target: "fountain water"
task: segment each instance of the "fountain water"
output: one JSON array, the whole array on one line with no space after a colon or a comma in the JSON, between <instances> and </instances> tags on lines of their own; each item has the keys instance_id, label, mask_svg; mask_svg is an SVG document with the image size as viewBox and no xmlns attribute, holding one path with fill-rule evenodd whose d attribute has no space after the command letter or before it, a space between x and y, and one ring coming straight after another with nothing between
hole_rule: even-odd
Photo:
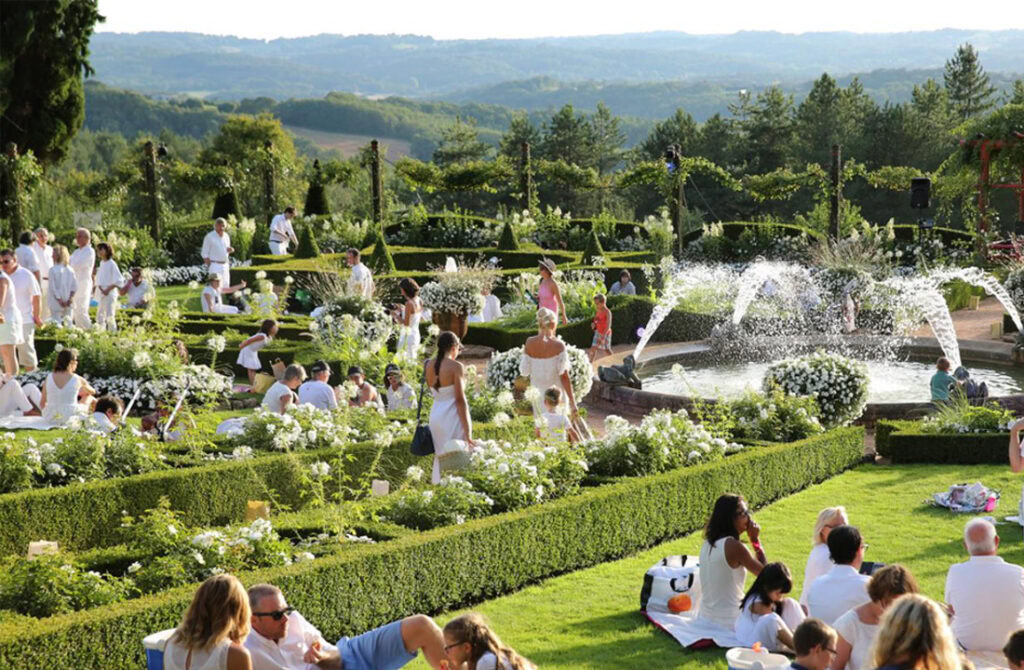
<instances>
[{"instance_id":1,"label":"fountain water","mask_svg":"<svg viewBox=\"0 0 1024 670\"><path fill-rule=\"evenodd\" d=\"M1019 332L1024 332L1020 315L1006 289L1001 285L996 277L976 267L967 268L952 268L939 270L934 273L939 279L939 284L954 279L959 279L969 284L983 288L988 294L996 297L1002 305L1013 321Z\"/></svg>"},{"instance_id":2,"label":"fountain water","mask_svg":"<svg viewBox=\"0 0 1024 670\"><path fill-rule=\"evenodd\" d=\"M961 364L959 347L957 336L947 304L938 284L933 277L892 277L880 283L880 287L893 291L893 299L900 301L910 309L910 321L907 325L917 325L921 316L928 322L946 358L950 360L954 369Z\"/></svg>"}]
</instances>

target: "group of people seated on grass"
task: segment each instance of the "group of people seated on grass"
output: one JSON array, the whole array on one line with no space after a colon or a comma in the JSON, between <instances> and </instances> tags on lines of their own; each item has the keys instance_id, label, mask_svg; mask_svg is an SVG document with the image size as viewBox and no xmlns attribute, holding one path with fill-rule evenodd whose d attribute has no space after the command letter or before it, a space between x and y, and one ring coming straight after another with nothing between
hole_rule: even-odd
<instances>
[{"instance_id":1,"label":"group of people seated on grass","mask_svg":"<svg viewBox=\"0 0 1024 670\"><path fill-rule=\"evenodd\" d=\"M835 644L828 647L832 670L859 670L889 666L916 669L918 659L956 657L959 648L966 652L998 652L1016 631L1019 646L1024 639L1024 568L1007 563L996 554L1000 542L994 524L980 517L967 522L963 540L970 560L949 567L943 607L920 595L914 577L905 566L870 563L863 560L868 546L841 506L828 508L819 514L813 535L813 547L806 562L803 591L798 601L788 596L793 586L790 570L784 563L767 561L760 529L743 497L727 493L718 498L705 529L699 560L701 599L691 631L702 638L695 645L735 644L802 653L810 648L799 644L797 632L813 617L816 627L831 626L835 632ZM757 577L744 594L743 585L748 571ZM946 669L962 667L955 663L926 666ZM753 551L739 540L745 533Z\"/></svg>"},{"instance_id":2,"label":"group of people seated on grass","mask_svg":"<svg viewBox=\"0 0 1024 670\"><path fill-rule=\"evenodd\" d=\"M479 614L472 613L457 617L441 628L429 617L422 615L408 616L352 638L343 637L334 644L327 643L318 629L287 603L285 596L278 587L268 584L257 584L246 590L237 578L227 573L208 578L197 590L179 625L164 648L164 670L302 670L340 668L347 670L393 670L403 667L422 653L427 663L436 670L534 670L535 666L501 641Z\"/></svg>"},{"instance_id":3,"label":"group of people seated on grass","mask_svg":"<svg viewBox=\"0 0 1024 670\"><path fill-rule=\"evenodd\" d=\"M945 357L940 357L936 363L936 371L930 379L931 400L935 403L944 403L948 402L957 395L964 397L971 405L983 405L988 398L989 392L986 382L977 383L971 378L968 370L962 365L950 374L952 367L951 361Z\"/></svg>"}]
</instances>

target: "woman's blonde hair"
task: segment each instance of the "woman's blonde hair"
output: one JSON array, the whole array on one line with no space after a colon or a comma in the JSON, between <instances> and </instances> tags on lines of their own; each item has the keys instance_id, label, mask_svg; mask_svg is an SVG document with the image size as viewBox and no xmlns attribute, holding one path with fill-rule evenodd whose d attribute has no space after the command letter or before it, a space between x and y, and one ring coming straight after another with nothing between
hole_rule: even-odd
<instances>
[{"instance_id":1,"label":"woman's blonde hair","mask_svg":"<svg viewBox=\"0 0 1024 670\"><path fill-rule=\"evenodd\" d=\"M443 632L458 641L454 644L469 643L471 647L468 670L476 670L477 663L484 654L491 652L497 658L497 668L507 667L511 670L535 670L536 666L527 659L521 656L509 647L505 646L497 636L489 627L481 615L477 613L470 613L456 618L445 625Z\"/></svg>"},{"instance_id":2,"label":"woman's blonde hair","mask_svg":"<svg viewBox=\"0 0 1024 670\"><path fill-rule=\"evenodd\" d=\"M872 663L870 667L878 667L894 664L905 668L917 670L959 670L961 666L960 655L946 616L937 603L924 596L916 594L906 594L896 599L883 616L878 627L878 635L871 651Z\"/></svg>"},{"instance_id":3,"label":"woman's blonde hair","mask_svg":"<svg viewBox=\"0 0 1024 670\"><path fill-rule=\"evenodd\" d=\"M234 575L220 574L209 578L201 584L175 632L172 640L187 648L209 650L226 639L236 643L244 641L250 630L251 612L248 595L241 582Z\"/></svg>"},{"instance_id":4,"label":"woman's blonde hair","mask_svg":"<svg viewBox=\"0 0 1024 670\"><path fill-rule=\"evenodd\" d=\"M824 544L821 534L825 527L831 520L837 516L841 516L845 525L848 521L848 516L844 506L838 506L836 507L829 507L822 510L818 516L815 524L812 545Z\"/></svg>"},{"instance_id":5,"label":"woman's blonde hair","mask_svg":"<svg viewBox=\"0 0 1024 670\"><path fill-rule=\"evenodd\" d=\"M553 329L557 328L557 316L553 311L547 308L542 307L537 310L537 319L538 327L542 329Z\"/></svg>"},{"instance_id":6,"label":"woman's blonde hair","mask_svg":"<svg viewBox=\"0 0 1024 670\"><path fill-rule=\"evenodd\" d=\"M69 261L69 254L66 246L58 244L53 246L53 250L56 256L56 262L60 264L67 265Z\"/></svg>"}]
</instances>

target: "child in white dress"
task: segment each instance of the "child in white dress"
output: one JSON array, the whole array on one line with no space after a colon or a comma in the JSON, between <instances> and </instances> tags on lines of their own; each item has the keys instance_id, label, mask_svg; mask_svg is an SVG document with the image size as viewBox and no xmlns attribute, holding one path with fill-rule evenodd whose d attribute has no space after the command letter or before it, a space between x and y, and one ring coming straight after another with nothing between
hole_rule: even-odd
<instances>
[{"instance_id":1,"label":"child in white dress","mask_svg":"<svg viewBox=\"0 0 1024 670\"><path fill-rule=\"evenodd\" d=\"M579 434L572 425L568 417L560 407L562 399L562 390L553 385L545 391L543 399L544 409L535 429L536 437L549 444L568 443L575 444L580 441Z\"/></svg>"},{"instance_id":2,"label":"child in white dress","mask_svg":"<svg viewBox=\"0 0 1024 670\"><path fill-rule=\"evenodd\" d=\"M96 246L97 253L101 261L96 276L96 289L98 294L97 325L102 329L117 331L116 314L120 289L124 283L125 279L114 259L114 251L111 245L105 241Z\"/></svg>"},{"instance_id":3,"label":"child in white dress","mask_svg":"<svg viewBox=\"0 0 1024 670\"><path fill-rule=\"evenodd\" d=\"M806 617L799 603L795 600L784 596L792 590L792 580L788 569L785 564L777 562L765 565L741 602L741 612L735 623L736 636L741 645L750 647L758 642L770 651L793 649L793 631Z\"/></svg>"},{"instance_id":4,"label":"child in white dress","mask_svg":"<svg viewBox=\"0 0 1024 670\"><path fill-rule=\"evenodd\" d=\"M72 319L72 304L77 288L77 282L73 270L68 266L69 256L67 248L62 245L53 245L53 265L50 269L46 296L50 320L59 325L70 324Z\"/></svg>"},{"instance_id":5,"label":"child in white dress","mask_svg":"<svg viewBox=\"0 0 1024 670\"><path fill-rule=\"evenodd\" d=\"M259 332L246 340L241 345L236 364L246 368L250 384L254 383L256 374L263 368L258 356L258 351L268 345L278 333L279 325L275 319L265 319L262 324Z\"/></svg>"}]
</instances>

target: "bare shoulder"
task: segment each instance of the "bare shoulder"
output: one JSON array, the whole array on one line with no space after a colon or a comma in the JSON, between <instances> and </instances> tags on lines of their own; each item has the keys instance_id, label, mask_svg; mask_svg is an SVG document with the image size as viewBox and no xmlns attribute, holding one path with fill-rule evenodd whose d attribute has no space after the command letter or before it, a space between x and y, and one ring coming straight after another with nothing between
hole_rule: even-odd
<instances>
[{"instance_id":1,"label":"bare shoulder","mask_svg":"<svg viewBox=\"0 0 1024 670\"><path fill-rule=\"evenodd\" d=\"M250 654L248 650L241 643L232 643L229 647L227 653L227 670L251 670L252 666Z\"/></svg>"}]
</instances>

